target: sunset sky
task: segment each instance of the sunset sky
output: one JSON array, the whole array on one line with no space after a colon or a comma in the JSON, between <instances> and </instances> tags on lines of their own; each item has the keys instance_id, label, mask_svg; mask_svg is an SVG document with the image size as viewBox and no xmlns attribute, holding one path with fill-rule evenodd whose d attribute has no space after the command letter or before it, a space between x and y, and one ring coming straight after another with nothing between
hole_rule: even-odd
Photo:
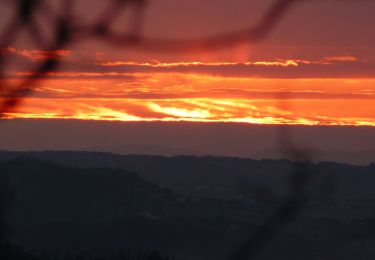
<instances>
[{"instance_id":1,"label":"sunset sky","mask_svg":"<svg viewBox=\"0 0 375 260\"><path fill-rule=\"evenodd\" d=\"M199 50L180 52L161 52L130 48L114 47L105 41L89 40L70 45L57 53L61 62L57 71L49 74L46 80L38 81L31 95L23 99L20 106L7 113L7 118L38 118L131 121L183 121L206 122L237 122L261 124L351 125L375 126L375 42L375 36L373 32L375 1L305 0L297 2L264 41L253 43L244 43L220 50ZM147 37L192 39L244 29L253 26L274 1L268 0L192 0L151 0L144 15L143 34ZM9 59L5 72L7 82L14 85L30 73L30 68L51 54L34 46L26 33L20 36L15 44L1 49L1 53ZM81 0L76 8L74 19L80 22L89 22L103 6L102 1ZM132 12L127 12L117 20L113 27L117 30L123 30ZM38 30L48 35L47 25L41 16L38 21ZM10 8L1 8L2 24L7 24Z\"/></svg>"}]
</instances>

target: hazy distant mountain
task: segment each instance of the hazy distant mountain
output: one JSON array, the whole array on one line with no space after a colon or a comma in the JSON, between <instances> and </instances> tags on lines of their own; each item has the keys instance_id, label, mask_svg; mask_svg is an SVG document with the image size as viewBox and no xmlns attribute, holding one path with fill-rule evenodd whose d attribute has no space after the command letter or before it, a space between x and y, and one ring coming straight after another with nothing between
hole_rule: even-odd
<instances>
[{"instance_id":1,"label":"hazy distant mountain","mask_svg":"<svg viewBox=\"0 0 375 260\"><path fill-rule=\"evenodd\" d=\"M78 149L81 151L86 151L107 152L116 154L131 155L148 155L171 156L187 155L200 156L209 156L205 153L176 147L175 148L144 144L123 144L123 145L86 148ZM375 150L361 150L357 151L343 150L317 150L309 149L314 157L310 159L315 162L328 161L351 164L358 165L366 165L375 161ZM284 153L277 148L269 148L261 150L250 155L248 158L257 160L266 159L288 159L293 160L294 158L289 155ZM246 158L246 156L241 156L242 158Z\"/></svg>"},{"instance_id":2,"label":"hazy distant mountain","mask_svg":"<svg viewBox=\"0 0 375 260\"><path fill-rule=\"evenodd\" d=\"M375 132L373 127L307 126L290 126L258 125L234 123L202 123L180 122L113 122L74 120L42 120L16 119L7 120L1 126L0 149L17 151L42 150L55 150L64 151L93 150L126 154L150 154L172 156L184 154L200 156L205 155L250 158L255 154L261 153L256 159L271 156L261 152L267 149L273 149L277 146L281 130L286 130L290 135L290 141L303 148L311 148L319 151L341 151L354 154L342 157L323 157L323 159L335 160L348 163L373 161L373 157L357 151L375 151Z\"/></svg>"},{"instance_id":3,"label":"hazy distant mountain","mask_svg":"<svg viewBox=\"0 0 375 260\"><path fill-rule=\"evenodd\" d=\"M169 156L184 155L204 155L196 151L188 150L183 148L179 148L165 147L156 145L146 144L121 144L123 145L111 146L107 146L88 148L83 148L79 150L84 151L89 151L106 152L118 154L122 154L153 155Z\"/></svg>"},{"instance_id":4,"label":"hazy distant mountain","mask_svg":"<svg viewBox=\"0 0 375 260\"><path fill-rule=\"evenodd\" d=\"M342 150L311 150L313 156L312 160L315 162L324 161L331 161L335 162L351 164L356 165L366 165L370 163L375 162L375 150L352 151L346 150L348 151ZM255 153L250 156L250 158L257 159L294 159L286 154L281 152L278 148L270 148L269 149L265 149Z\"/></svg>"}]
</instances>

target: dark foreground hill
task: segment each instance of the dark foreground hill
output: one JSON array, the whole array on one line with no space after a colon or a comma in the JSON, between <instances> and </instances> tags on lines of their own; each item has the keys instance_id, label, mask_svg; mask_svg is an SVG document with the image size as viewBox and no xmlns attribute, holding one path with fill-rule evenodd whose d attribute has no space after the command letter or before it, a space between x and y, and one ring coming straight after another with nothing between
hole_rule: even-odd
<instances>
[{"instance_id":1,"label":"dark foreground hill","mask_svg":"<svg viewBox=\"0 0 375 260\"><path fill-rule=\"evenodd\" d=\"M7 188L6 197L5 223L8 231L7 240L28 249L51 252L73 252L86 251L96 254L122 248L133 251L149 251L154 249L189 259L224 259L246 238L250 236L283 204L288 192L288 181L296 163L289 161L256 161L231 158L199 157L182 157L118 156L113 154L73 152L17 153L2 152L0 156L1 177ZM307 195L296 216L277 228L260 250L258 259L372 259L375 254L375 210L373 185L374 181L374 166L358 167L332 163L306 164L313 179L305 186ZM173 183L180 185L176 188Z\"/></svg>"},{"instance_id":2,"label":"dark foreground hill","mask_svg":"<svg viewBox=\"0 0 375 260\"><path fill-rule=\"evenodd\" d=\"M22 157L0 163L1 179L5 181L7 190L6 195L7 204L5 218L8 231L8 240L18 245L43 251L74 252L86 251L98 254L112 249L123 248L135 251L139 250L148 251L155 249L185 257L204 258L208 256L223 255L241 239L251 224L244 221L252 214L247 206L236 203L225 206L221 200L205 199L197 199L176 194L166 188L161 188L157 185L145 180L137 174L119 169L99 168L70 168L30 158Z\"/></svg>"}]
</instances>

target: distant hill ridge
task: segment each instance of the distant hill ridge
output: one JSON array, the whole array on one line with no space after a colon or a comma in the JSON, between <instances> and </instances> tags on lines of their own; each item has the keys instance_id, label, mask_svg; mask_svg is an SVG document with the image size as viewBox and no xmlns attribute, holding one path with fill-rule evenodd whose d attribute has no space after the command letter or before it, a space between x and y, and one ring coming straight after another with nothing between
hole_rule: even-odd
<instances>
[{"instance_id":1,"label":"distant hill ridge","mask_svg":"<svg viewBox=\"0 0 375 260\"><path fill-rule=\"evenodd\" d=\"M247 191L246 185L261 186L283 196L287 190L288 177L293 173L294 162L289 160L256 160L230 157L194 156L179 156L171 157L140 155L121 155L98 152L55 151L35 152L10 152L2 151L0 155L0 160L8 160L20 157L29 157L52 162L63 166L83 168L101 168L122 169L127 172L137 172L141 177L162 187L166 187L178 193L191 196L226 199L235 199L246 195ZM375 193L368 183L375 183L375 165L357 166L332 162L310 163L311 172L315 173L310 186L312 192L319 193L319 187L327 184L328 180L332 180L335 185L335 192L337 197L345 198L362 196L370 198L375 197Z\"/></svg>"}]
</instances>

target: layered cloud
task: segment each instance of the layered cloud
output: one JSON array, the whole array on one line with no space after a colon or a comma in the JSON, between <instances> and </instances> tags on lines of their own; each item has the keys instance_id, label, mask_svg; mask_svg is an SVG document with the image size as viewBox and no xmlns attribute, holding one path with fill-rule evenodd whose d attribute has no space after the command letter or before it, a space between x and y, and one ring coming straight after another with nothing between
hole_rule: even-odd
<instances>
[{"instance_id":1,"label":"layered cloud","mask_svg":"<svg viewBox=\"0 0 375 260\"><path fill-rule=\"evenodd\" d=\"M56 59L59 63L59 69L48 74L48 79L36 79L36 85L26 90L33 92L31 96L24 99L21 106L7 114L7 118L52 118L94 120L138 121L186 121L209 122L233 122L267 124L347 125L375 125L375 114L371 111L375 104L375 78L373 74L374 65L372 61L349 55L335 55L314 59L290 59L256 60L243 62L225 61L185 61L173 62L152 61L146 62L134 61L109 60L100 55L92 55L82 52L63 50L49 52L37 50L20 50L13 48L1 49L11 64L6 71L4 82L11 86L16 86L27 76L33 75L32 69L45 59Z\"/></svg>"},{"instance_id":2,"label":"layered cloud","mask_svg":"<svg viewBox=\"0 0 375 260\"><path fill-rule=\"evenodd\" d=\"M374 74L375 65L374 61L349 55L329 56L316 59L306 59L298 58L288 59L256 60L240 62L236 61L190 61L164 62L155 60L146 62L136 61L110 60L104 58L99 54L93 54L68 50L45 51L10 48L4 48L0 50L1 55L6 55L9 62L7 69L7 76L15 78L32 73L32 69L40 62L48 58L59 60L59 71L51 74L51 76L60 77L106 77L119 78L131 73L189 73L235 77L268 78L372 78Z\"/></svg>"},{"instance_id":3,"label":"layered cloud","mask_svg":"<svg viewBox=\"0 0 375 260\"><path fill-rule=\"evenodd\" d=\"M257 78L223 77L209 75L178 73L140 73L121 78L87 78L75 79L60 78L41 81L38 87L32 96L24 99L22 105L15 111L8 114L8 118L52 118L124 121L185 121L208 122L235 122L269 124L345 125L375 125L375 114L371 111L375 104L375 79L273 79Z\"/></svg>"}]
</instances>

